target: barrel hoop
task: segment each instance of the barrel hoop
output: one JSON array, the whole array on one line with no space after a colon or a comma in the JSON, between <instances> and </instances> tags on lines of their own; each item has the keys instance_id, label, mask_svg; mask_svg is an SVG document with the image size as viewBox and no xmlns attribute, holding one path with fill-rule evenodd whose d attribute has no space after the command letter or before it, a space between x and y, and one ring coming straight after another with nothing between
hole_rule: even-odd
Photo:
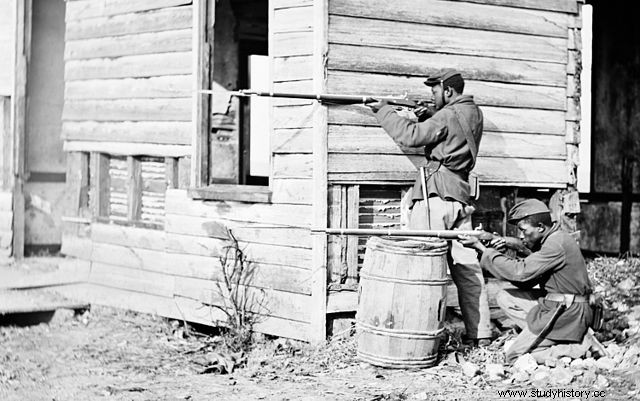
<instances>
[{"instance_id":1,"label":"barrel hoop","mask_svg":"<svg viewBox=\"0 0 640 401\"><path fill-rule=\"evenodd\" d=\"M400 255L423 256L441 256L447 253L448 248L439 249L431 250L424 250L412 248L402 248L398 247L386 246L373 243L375 244L368 244L367 247L368 249L382 251L386 253L396 254Z\"/></svg>"},{"instance_id":2,"label":"barrel hoop","mask_svg":"<svg viewBox=\"0 0 640 401\"><path fill-rule=\"evenodd\" d=\"M366 362L376 365L386 365L400 368L409 367L423 367L432 366L437 360L437 352L436 354L421 358L405 358L397 357L399 358L384 357L372 354L364 351L358 350L357 353L360 358Z\"/></svg>"},{"instance_id":3,"label":"barrel hoop","mask_svg":"<svg viewBox=\"0 0 640 401\"><path fill-rule=\"evenodd\" d=\"M363 331L368 332L375 334L383 334L390 337L393 337L409 339L434 339L440 336L444 332L444 328L442 328L432 332L426 331L404 330L390 329L373 326L369 324L365 323L360 320L357 320L357 327Z\"/></svg>"},{"instance_id":4,"label":"barrel hoop","mask_svg":"<svg viewBox=\"0 0 640 401\"><path fill-rule=\"evenodd\" d=\"M363 268L360 273L360 279L366 279L380 281L402 284L413 285L441 286L445 286L449 284L450 280L446 278L444 279L420 280L416 280L402 279L394 277L372 274L366 273Z\"/></svg>"},{"instance_id":5,"label":"barrel hoop","mask_svg":"<svg viewBox=\"0 0 640 401\"><path fill-rule=\"evenodd\" d=\"M367 248L374 250L379 250L390 253L399 254L406 254L416 256L439 256L447 253L449 247L447 242L443 240L433 241L421 241L409 240L399 241L394 238L392 239L373 237L367 242Z\"/></svg>"}]
</instances>

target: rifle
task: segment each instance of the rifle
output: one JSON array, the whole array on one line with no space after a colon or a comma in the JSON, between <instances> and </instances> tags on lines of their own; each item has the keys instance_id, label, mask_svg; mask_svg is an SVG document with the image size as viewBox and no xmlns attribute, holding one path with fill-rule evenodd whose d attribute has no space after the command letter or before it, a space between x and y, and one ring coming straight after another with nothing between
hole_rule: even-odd
<instances>
[{"instance_id":1,"label":"rifle","mask_svg":"<svg viewBox=\"0 0 640 401\"><path fill-rule=\"evenodd\" d=\"M431 237L452 240L458 239L460 235L473 236L477 237L482 241L489 241L499 236L485 231L475 230L409 230L387 229L367 229L345 228L312 228L311 233L324 233L330 235L344 235L367 236L381 236L404 237Z\"/></svg>"},{"instance_id":2,"label":"rifle","mask_svg":"<svg viewBox=\"0 0 640 401\"><path fill-rule=\"evenodd\" d=\"M315 100L323 103L340 105L361 104L365 105L383 100L387 101L390 105L406 107L412 109L426 108L429 104L425 99L415 96L410 96L406 94L402 96L382 96L360 95L326 94L292 93L259 91L248 89L241 89L243 90L231 91L198 90L200 93L216 95L217 94L223 94L229 96L248 97L252 96L265 97Z\"/></svg>"}]
</instances>

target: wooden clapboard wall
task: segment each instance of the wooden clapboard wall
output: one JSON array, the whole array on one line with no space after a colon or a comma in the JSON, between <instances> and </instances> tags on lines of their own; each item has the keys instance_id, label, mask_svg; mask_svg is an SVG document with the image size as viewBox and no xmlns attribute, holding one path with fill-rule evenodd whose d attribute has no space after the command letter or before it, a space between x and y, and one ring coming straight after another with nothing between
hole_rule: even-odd
<instances>
[{"instance_id":1,"label":"wooden clapboard wall","mask_svg":"<svg viewBox=\"0 0 640 401\"><path fill-rule=\"evenodd\" d=\"M444 67L458 68L466 78L465 92L473 95L485 114L485 132L476 169L485 185L503 185L549 187L564 187L574 179L567 168L567 159L575 160L577 123L576 62L579 58L575 32L579 28L576 1L556 0L532 2L481 0L474 1L402 0L391 2L383 0L330 0L329 8L328 91L334 92L377 94L430 93L422 83L424 76ZM411 181L416 173L415 165L424 159L419 150L402 149L382 130L368 108L359 106L329 108L329 180L334 182L393 181Z\"/></svg>"},{"instance_id":2,"label":"wooden clapboard wall","mask_svg":"<svg viewBox=\"0 0 640 401\"><path fill-rule=\"evenodd\" d=\"M62 130L66 149L77 151L108 151L128 154L165 155L169 152L189 154L191 141L192 69L192 13L191 0L126 1L118 0L80 0L67 2L66 17L65 70L65 99Z\"/></svg>"},{"instance_id":3,"label":"wooden clapboard wall","mask_svg":"<svg viewBox=\"0 0 640 401\"><path fill-rule=\"evenodd\" d=\"M92 261L89 283L66 289L68 293L92 299L98 302L205 324L215 324L216 319L226 319L217 309L208 306L221 304L217 284L222 278L219 258L227 245L227 228L237 238L254 272L248 286L250 293L265 294L263 307L253 308L261 317L255 329L265 333L306 340L312 338L311 277L312 242L310 229L312 214L311 151L309 122L296 113L294 117L281 118L274 126L271 204L227 201L204 201L190 199L184 186L168 184L162 212L163 230L92 222L83 234L66 238L62 252ZM287 39L297 35L310 36L313 29L310 23L311 1L272 1L270 5L270 25L269 36L274 68L274 88L295 88L310 91L311 74L300 76L300 63L310 63L311 44ZM124 180L131 173L126 158L114 156L108 162L110 196L107 200L112 220L121 219L127 212ZM95 136L76 140L81 145L102 138L103 124L111 124L114 140L130 143L129 136L136 135L136 118L145 114L141 108L125 109L133 122L103 121L75 122L77 132L84 132L80 124L86 124ZM145 193L161 185L162 168L151 161L140 157L142 179L145 183L140 206L142 215L154 218L159 199ZM162 121L154 121L155 127L164 127L163 144L188 144L186 135L183 142L168 142L180 137ZM139 81L138 77L110 77L91 78L106 85L126 79L129 85ZM276 105L274 115L285 116L300 105L283 103ZM181 73L161 72L164 79L183 79L190 66ZM181 104L184 92L180 88L173 98L164 98L168 104ZM171 57L182 52L168 51L164 53L134 56L144 58L154 56ZM137 13L144 14L181 11L182 7ZM76 22L83 25L86 18L99 18L83 12ZM168 113L158 112L156 117L180 115L180 108ZM165 122L175 128L183 124L177 120ZM133 56L105 57L104 62ZM138 136L140 145L152 141ZM176 174L181 175L185 169L182 165ZM184 62L190 63L192 58L185 56ZM172 168L166 167L164 171L167 176ZM157 99L139 98L140 102ZM149 67L160 68L150 61ZM182 30L175 26L169 32ZM121 101L108 99L99 102ZM128 95L122 102L130 102ZM88 203L100 203L97 199Z\"/></svg>"},{"instance_id":4,"label":"wooden clapboard wall","mask_svg":"<svg viewBox=\"0 0 640 401\"><path fill-rule=\"evenodd\" d=\"M271 149L272 147L272 184L274 201L311 205L312 185L312 141L314 104L310 101L278 99L273 102ZM311 0L271 0L269 33L270 39L269 49L272 60L273 91L294 92L313 93L313 9Z\"/></svg>"}]
</instances>

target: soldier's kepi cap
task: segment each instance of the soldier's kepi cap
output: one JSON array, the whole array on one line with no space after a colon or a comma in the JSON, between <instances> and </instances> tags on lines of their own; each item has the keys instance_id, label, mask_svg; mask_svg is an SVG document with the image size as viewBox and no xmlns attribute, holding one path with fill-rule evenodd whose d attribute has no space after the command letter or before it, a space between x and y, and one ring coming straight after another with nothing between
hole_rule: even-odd
<instances>
[{"instance_id":1,"label":"soldier's kepi cap","mask_svg":"<svg viewBox=\"0 0 640 401\"><path fill-rule=\"evenodd\" d=\"M526 217L537 214L544 213L550 213L549 209L542 201L535 199L528 199L518 203L512 207L508 214L507 219L508 223L512 224L516 224L520 220Z\"/></svg>"},{"instance_id":2,"label":"soldier's kepi cap","mask_svg":"<svg viewBox=\"0 0 640 401\"><path fill-rule=\"evenodd\" d=\"M444 86L450 85L454 82L451 81L460 81L464 82L460 72L454 69L448 68L438 71L432 75L428 76L424 83L427 86L435 86L443 83Z\"/></svg>"}]
</instances>

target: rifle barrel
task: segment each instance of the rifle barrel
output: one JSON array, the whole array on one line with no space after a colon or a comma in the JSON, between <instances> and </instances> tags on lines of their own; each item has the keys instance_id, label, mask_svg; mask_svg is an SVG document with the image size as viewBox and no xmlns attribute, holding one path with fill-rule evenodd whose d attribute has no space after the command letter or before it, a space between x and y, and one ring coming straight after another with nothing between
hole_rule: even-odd
<instances>
[{"instance_id":1,"label":"rifle barrel","mask_svg":"<svg viewBox=\"0 0 640 401\"><path fill-rule=\"evenodd\" d=\"M322 102L327 102L343 104L365 104L375 102L381 100L385 100L394 105L409 107L417 107L417 102L404 96L381 96L359 95L332 94L326 93L317 94L309 93L273 92L261 91L257 91L249 89L235 91L224 91L200 90L199 93L214 94L222 94L234 96L252 96L282 98L303 99L316 100Z\"/></svg>"},{"instance_id":2,"label":"rifle barrel","mask_svg":"<svg viewBox=\"0 0 640 401\"><path fill-rule=\"evenodd\" d=\"M329 235L343 235L366 236L387 236L410 237L433 237L445 239L458 239L460 235L474 236L478 237L487 235L487 233L483 231L473 230L409 230L387 229L367 229L345 228L317 228L310 231L317 233L325 233Z\"/></svg>"}]
</instances>

